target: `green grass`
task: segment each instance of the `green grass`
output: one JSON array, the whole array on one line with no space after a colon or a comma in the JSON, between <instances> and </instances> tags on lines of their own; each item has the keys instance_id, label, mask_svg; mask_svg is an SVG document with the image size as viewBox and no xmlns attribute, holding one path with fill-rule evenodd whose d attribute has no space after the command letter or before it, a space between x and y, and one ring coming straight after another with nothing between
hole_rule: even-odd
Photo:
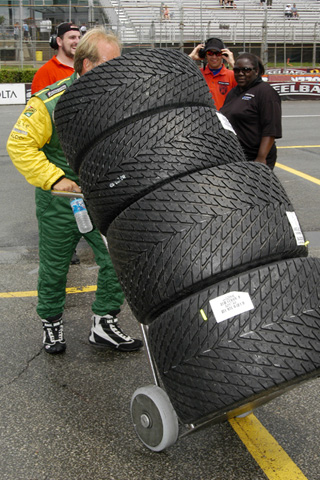
<instances>
[{"instance_id":1,"label":"green grass","mask_svg":"<svg viewBox=\"0 0 320 480\"><path fill-rule=\"evenodd\" d=\"M285 68L289 67L300 68L311 68L313 67L312 62L302 62L304 63L296 62L289 62L289 66L287 63L280 62L276 62L276 68ZM268 68L274 68L275 66L275 64L272 62L268 62ZM320 66L317 66L317 64L315 68L320 68Z\"/></svg>"}]
</instances>

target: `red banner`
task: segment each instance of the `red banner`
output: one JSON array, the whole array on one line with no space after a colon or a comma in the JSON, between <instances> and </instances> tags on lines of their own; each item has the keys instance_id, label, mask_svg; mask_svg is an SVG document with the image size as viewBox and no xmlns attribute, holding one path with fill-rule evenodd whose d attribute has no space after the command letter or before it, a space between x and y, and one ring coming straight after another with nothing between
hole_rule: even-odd
<instances>
[{"instance_id":1,"label":"red banner","mask_svg":"<svg viewBox=\"0 0 320 480\"><path fill-rule=\"evenodd\" d=\"M302 71L300 69L288 74L268 74L263 77L279 94L284 100L295 100L302 99L300 100L320 99L320 72L310 72Z\"/></svg>"}]
</instances>

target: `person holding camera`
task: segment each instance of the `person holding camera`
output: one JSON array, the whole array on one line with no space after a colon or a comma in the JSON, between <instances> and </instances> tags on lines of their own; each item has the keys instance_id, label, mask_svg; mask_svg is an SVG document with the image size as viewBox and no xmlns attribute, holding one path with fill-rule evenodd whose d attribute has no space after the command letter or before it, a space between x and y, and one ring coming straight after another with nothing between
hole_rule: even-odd
<instances>
[{"instance_id":1,"label":"person holding camera","mask_svg":"<svg viewBox=\"0 0 320 480\"><path fill-rule=\"evenodd\" d=\"M204 44L200 44L196 46L189 56L192 59L196 61L203 60L207 62L206 66L200 69L207 83L215 103L217 110L219 110L223 105L228 92L237 85L234 76L233 71L228 69L224 64L223 59L227 62L231 68L233 68L234 62L233 53L228 49L225 46L221 39L217 38L209 38Z\"/></svg>"}]
</instances>

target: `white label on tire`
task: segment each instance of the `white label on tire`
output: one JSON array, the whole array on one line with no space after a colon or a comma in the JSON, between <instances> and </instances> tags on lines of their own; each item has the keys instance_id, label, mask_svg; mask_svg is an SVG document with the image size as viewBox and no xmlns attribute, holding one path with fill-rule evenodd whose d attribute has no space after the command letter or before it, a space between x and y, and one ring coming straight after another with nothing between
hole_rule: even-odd
<instances>
[{"instance_id":1,"label":"white label on tire","mask_svg":"<svg viewBox=\"0 0 320 480\"><path fill-rule=\"evenodd\" d=\"M216 112L216 114L220 121L224 129L228 130L232 132L236 135L236 133L233 128L231 124L227 118L222 114L220 112Z\"/></svg>"},{"instance_id":2,"label":"white label on tire","mask_svg":"<svg viewBox=\"0 0 320 480\"><path fill-rule=\"evenodd\" d=\"M254 309L254 306L250 297L247 292L240 292L236 291L227 293L209 301L211 307L215 317L217 323L219 323L233 317L234 316L248 311Z\"/></svg>"},{"instance_id":3,"label":"white label on tire","mask_svg":"<svg viewBox=\"0 0 320 480\"><path fill-rule=\"evenodd\" d=\"M305 243L304 237L302 232L295 212L289 212L287 211L286 213L289 221L293 230L297 243L297 245L304 245Z\"/></svg>"}]
</instances>

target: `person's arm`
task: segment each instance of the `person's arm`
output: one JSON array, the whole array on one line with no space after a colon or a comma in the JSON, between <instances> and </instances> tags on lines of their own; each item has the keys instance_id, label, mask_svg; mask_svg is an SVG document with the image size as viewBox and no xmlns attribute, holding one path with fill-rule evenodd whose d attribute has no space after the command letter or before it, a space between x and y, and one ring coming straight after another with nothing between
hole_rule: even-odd
<instances>
[{"instance_id":1,"label":"person's arm","mask_svg":"<svg viewBox=\"0 0 320 480\"><path fill-rule=\"evenodd\" d=\"M223 55L223 59L226 60L226 61L232 69L233 69L235 61L234 60L234 56L232 52L229 49L225 48L226 49L222 49L221 51Z\"/></svg>"},{"instance_id":2,"label":"person's arm","mask_svg":"<svg viewBox=\"0 0 320 480\"><path fill-rule=\"evenodd\" d=\"M223 55L223 59L228 63L231 68L233 68L235 63L233 53L228 49L226 48L221 50L221 51ZM205 46L204 44L198 44L193 50L189 55L189 56L192 60L197 61L204 60L199 57L199 50Z\"/></svg>"},{"instance_id":3,"label":"person's arm","mask_svg":"<svg viewBox=\"0 0 320 480\"><path fill-rule=\"evenodd\" d=\"M64 180L68 180L68 186L72 182L74 189L78 186L70 180L64 178L64 171L48 160L42 149L46 143L50 141L52 133L52 125L50 116L42 100L36 97L32 97L29 101L24 110L20 116L11 132L7 142L7 150L10 157L15 166L30 184L48 191L54 185L55 189L59 189L59 181Z\"/></svg>"},{"instance_id":4,"label":"person's arm","mask_svg":"<svg viewBox=\"0 0 320 480\"><path fill-rule=\"evenodd\" d=\"M257 157L254 162L264 163L262 164L267 164L266 158L274 142L275 138L276 137L266 136L261 138L261 140Z\"/></svg>"},{"instance_id":5,"label":"person's arm","mask_svg":"<svg viewBox=\"0 0 320 480\"><path fill-rule=\"evenodd\" d=\"M255 161L266 164L266 158L272 147L276 138L281 138L282 134L281 121L281 101L277 92L269 85L263 82L259 86L257 97L258 99L259 123L261 130L261 139L258 153Z\"/></svg>"},{"instance_id":6,"label":"person's arm","mask_svg":"<svg viewBox=\"0 0 320 480\"><path fill-rule=\"evenodd\" d=\"M189 56L192 60L197 61L204 60L200 58L198 54L200 49L203 48L204 48L204 44L201 44L197 45L189 55Z\"/></svg>"}]
</instances>

